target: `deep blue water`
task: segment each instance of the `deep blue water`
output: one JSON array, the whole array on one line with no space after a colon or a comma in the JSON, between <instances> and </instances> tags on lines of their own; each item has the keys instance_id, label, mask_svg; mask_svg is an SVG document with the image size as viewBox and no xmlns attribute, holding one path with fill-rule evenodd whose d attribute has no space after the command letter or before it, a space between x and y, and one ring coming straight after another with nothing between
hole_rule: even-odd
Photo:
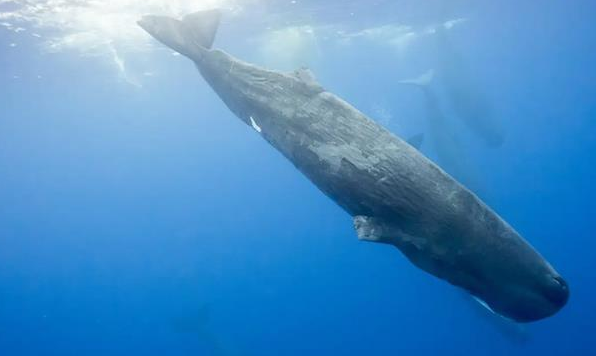
<instances>
[{"instance_id":1,"label":"deep blue water","mask_svg":"<svg viewBox=\"0 0 596 356\"><path fill-rule=\"evenodd\" d=\"M440 59L433 34L422 35L403 47L386 45L393 38L354 36L347 45L334 36L339 30L354 34L384 25L409 25L416 32L454 18L468 19L447 32L476 86L490 102L493 116L505 126L508 135L502 148L489 149L462 125L454 125L465 149L461 161L477 178L477 193L538 249L570 283L571 295L568 305L553 317L521 327L508 324L479 307L460 291L412 266L394 247L357 241L350 217L320 192L284 158L230 112L199 75L191 62L159 49L141 52L122 50L131 73L151 72L139 87L129 84L103 56L85 56L73 50L50 53L41 49L36 37L0 28L0 355L418 355L594 355L596 291L594 242L596 122L596 4L592 1L504 1L442 3L438 1L261 2L224 17L215 45L245 60L285 70L308 64L321 84L404 138L426 130L421 92L396 83L435 67ZM298 45L276 51L268 32L309 25L316 30L316 40L300 31ZM436 82L447 116L453 117L443 92ZM425 142L422 151L433 157L433 149ZM0 3L0 12L14 5Z\"/></svg>"}]
</instances>

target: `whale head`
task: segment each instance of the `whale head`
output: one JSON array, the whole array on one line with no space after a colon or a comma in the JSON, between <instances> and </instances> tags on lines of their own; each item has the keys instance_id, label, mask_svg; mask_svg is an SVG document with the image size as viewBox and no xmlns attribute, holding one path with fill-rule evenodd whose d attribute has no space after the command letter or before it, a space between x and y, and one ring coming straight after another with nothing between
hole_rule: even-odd
<instances>
[{"instance_id":1,"label":"whale head","mask_svg":"<svg viewBox=\"0 0 596 356\"><path fill-rule=\"evenodd\" d=\"M486 303L491 310L504 317L519 322L531 322L546 318L555 314L567 304L570 293L569 286L563 277L528 244L526 252L522 253L523 249L517 250L518 254L497 268L493 269L494 274L488 276L483 287L471 292Z\"/></svg>"},{"instance_id":2,"label":"whale head","mask_svg":"<svg viewBox=\"0 0 596 356\"><path fill-rule=\"evenodd\" d=\"M524 285L516 286L508 290L509 297L502 300L510 301L500 313L510 318L519 322L527 322L536 321L553 315L565 306L569 298L570 291L567 282L556 272L551 268L551 272L544 273L539 276L534 278L533 282Z\"/></svg>"}]
</instances>

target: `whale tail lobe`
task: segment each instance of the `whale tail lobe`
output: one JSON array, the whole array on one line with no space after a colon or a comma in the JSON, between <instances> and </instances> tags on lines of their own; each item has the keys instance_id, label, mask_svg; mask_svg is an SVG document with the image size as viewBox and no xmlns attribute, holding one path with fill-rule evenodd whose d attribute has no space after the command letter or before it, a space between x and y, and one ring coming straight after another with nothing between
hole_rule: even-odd
<instances>
[{"instance_id":1,"label":"whale tail lobe","mask_svg":"<svg viewBox=\"0 0 596 356\"><path fill-rule=\"evenodd\" d=\"M194 60L200 59L201 53L206 49L210 49L214 41L221 16L220 10L209 10L197 12L187 15L181 20L165 16L147 15L137 22L139 26L149 33L153 37L167 46L180 53Z\"/></svg>"}]
</instances>

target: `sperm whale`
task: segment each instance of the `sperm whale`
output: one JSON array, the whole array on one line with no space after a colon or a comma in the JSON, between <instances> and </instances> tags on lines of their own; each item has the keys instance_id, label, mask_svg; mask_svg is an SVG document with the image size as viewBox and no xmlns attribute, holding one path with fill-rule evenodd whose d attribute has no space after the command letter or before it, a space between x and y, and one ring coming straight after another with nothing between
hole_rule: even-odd
<instances>
[{"instance_id":1,"label":"sperm whale","mask_svg":"<svg viewBox=\"0 0 596 356\"><path fill-rule=\"evenodd\" d=\"M193 61L203 77L230 110L243 122L280 152L317 187L352 216L358 239L394 245L415 265L427 272L465 290L482 301L496 313L520 322L534 321L553 315L566 304L569 293L567 283L539 253L497 214L470 191L402 139L393 134L337 96L325 90L308 69L287 73L265 69L242 61L220 50L211 48L220 19L220 11L212 10L189 14L180 20L163 16L145 16L137 23L157 40Z\"/></svg>"}]
</instances>

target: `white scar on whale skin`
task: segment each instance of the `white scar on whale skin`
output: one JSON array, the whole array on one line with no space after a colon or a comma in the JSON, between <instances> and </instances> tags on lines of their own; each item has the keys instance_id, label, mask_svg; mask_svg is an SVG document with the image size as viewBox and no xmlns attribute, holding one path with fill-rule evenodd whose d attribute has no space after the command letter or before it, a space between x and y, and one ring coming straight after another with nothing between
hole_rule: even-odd
<instances>
[{"instance_id":1,"label":"white scar on whale skin","mask_svg":"<svg viewBox=\"0 0 596 356\"><path fill-rule=\"evenodd\" d=\"M251 125L255 130L256 131L259 133L263 132L262 131L261 127L257 125L257 124L253 118L254 117L250 116Z\"/></svg>"},{"instance_id":2,"label":"white scar on whale skin","mask_svg":"<svg viewBox=\"0 0 596 356\"><path fill-rule=\"evenodd\" d=\"M481 306L488 310L492 314L505 320L513 323L517 323L515 321L500 314L494 311L486 302L481 299L477 297L473 297L474 300L478 302Z\"/></svg>"}]
</instances>

